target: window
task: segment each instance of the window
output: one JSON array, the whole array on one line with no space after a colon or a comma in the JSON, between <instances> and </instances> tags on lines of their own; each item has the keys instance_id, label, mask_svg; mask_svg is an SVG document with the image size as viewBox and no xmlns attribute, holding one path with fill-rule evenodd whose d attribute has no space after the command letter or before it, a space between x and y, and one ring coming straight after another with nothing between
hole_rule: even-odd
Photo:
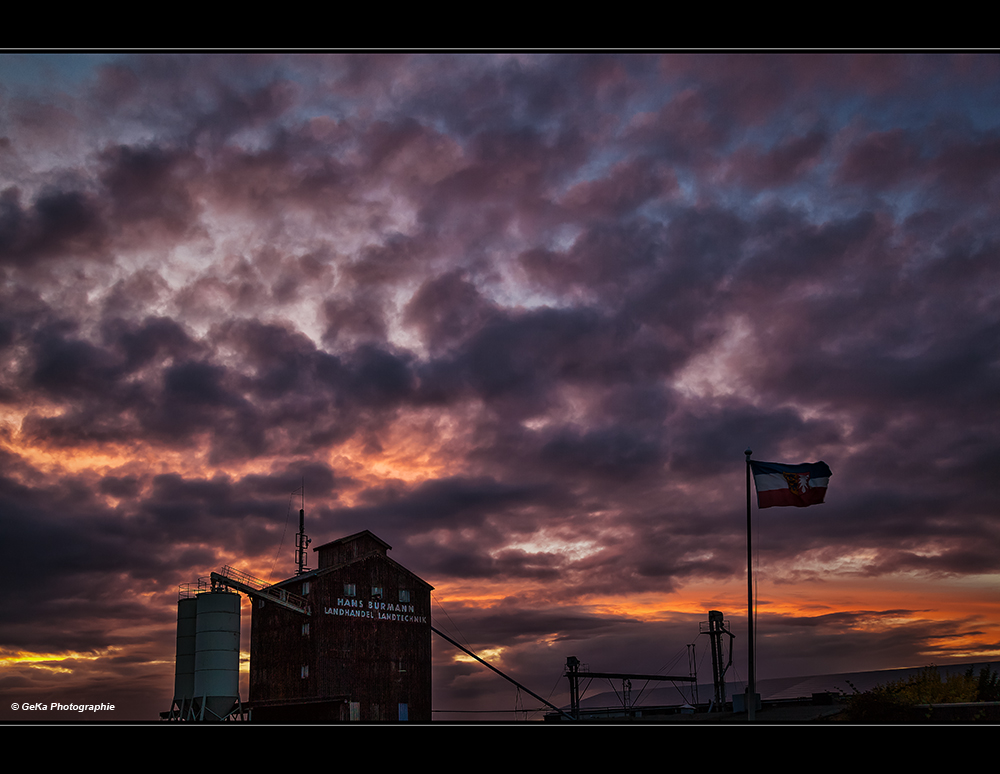
<instances>
[{"instance_id":1,"label":"window","mask_svg":"<svg viewBox=\"0 0 1000 774\"><path fill-rule=\"evenodd\" d=\"M302 624L302 635L307 637L310 633L310 625L308 622Z\"/></svg>"},{"instance_id":2,"label":"window","mask_svg":"<svg viewBox=\"0 0 1000 774\"><path fill-rule=\"evenodd\" d=\"M399 602L404 603L410 603L410 591L401 589L399 592Z\"/></svg>"},{"instance_id":3,"label":"window","mask_svg":"<svg viewBox=\"0 0 1000 774\"><path fill-rule=\"evenodd\" d=\"M345 583L344 586L344 595L350 597L356 596L356 588L355 584Z\"/></svg>"},{"instance_id":4,"label":"window","mask_svg":"<svg viewBox=\"0 0 1000 774\"><path fill-rule=\"evenodd\" d=\"M310 581L304 581L302 585L302 589L301 594L304 596L309 594L310 590Z\"/></svg>"},{"instance_id":5,"label":"window","mask_svg":"<svg viewBox=\"0 0 1000 774\"><path fill-rule=\"evenodd\" d=\"M309 674L309 666L304 664L301 668L301 676L303 679L308 678Z\"/></svg>"},{"instance_id":6,"label":"window","mask_svg":"<svg viewBox=\"0 0 1000 774\"><path fill-rule=\"evenodd\" d=\"M408 721L408 703L399 703L398 708L398 720L404 722Z\"/></svg>"},{"instance_id":7,"label":"window","mask_svg":"<svg viewBox=\"0 0 1000 774\"><path fill-rule=\"evenodd\" d=\"M378 586L373 586L371 592L372 597L382 598L382 587Z\"/></svg>"}]
</instances>

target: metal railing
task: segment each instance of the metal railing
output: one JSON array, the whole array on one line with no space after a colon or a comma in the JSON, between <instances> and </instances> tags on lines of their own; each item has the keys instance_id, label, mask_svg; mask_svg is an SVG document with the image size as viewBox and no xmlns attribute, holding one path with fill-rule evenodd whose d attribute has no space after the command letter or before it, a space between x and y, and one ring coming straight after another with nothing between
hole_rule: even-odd
<instances>
[{"instance_id":1,"label":"metal railing","mask_svg":"<svg viewBox=\"0 0 1000 774\"><path fill-rule=\"evenodd\" d=\"M311 615L311 606L308 599L272 585L260 579L229 566L225 566L220 573L211 573L211 579L213 583L217 583L260 599L270 600L293 611L307 615Z\"/></svg>"}]
</instances>

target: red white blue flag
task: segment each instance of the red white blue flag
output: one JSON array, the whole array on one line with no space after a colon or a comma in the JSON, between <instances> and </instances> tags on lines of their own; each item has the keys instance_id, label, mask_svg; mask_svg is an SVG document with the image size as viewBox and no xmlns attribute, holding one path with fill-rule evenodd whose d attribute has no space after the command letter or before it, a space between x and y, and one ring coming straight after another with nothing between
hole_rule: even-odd
<instances>
[{"instance_id":1,"label":"red white blue flag","mask_svg":"<svg viewBox=\"0 0 1000 774\"><path fill-rule=\"evenodd\" d=\"M763 508L775 506L793 506L802 507L823 503L831 473L830 469L824 462L808 463L792 465L755 461L751 460L750 464L758 497L758 507Z\"/></svg>"}]
</instances>

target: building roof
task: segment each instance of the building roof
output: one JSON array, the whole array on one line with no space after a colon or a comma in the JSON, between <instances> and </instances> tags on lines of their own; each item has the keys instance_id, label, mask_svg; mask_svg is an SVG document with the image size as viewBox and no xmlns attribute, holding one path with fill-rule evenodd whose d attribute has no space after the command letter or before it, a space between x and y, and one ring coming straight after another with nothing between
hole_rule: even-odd
<instances>
[{"instance_id":1,"label":"building roof","mask_svg":"<svg viewBox=\"0 0 1000 774\"><path fill-rule=\"evenodd\" d=\"M335 549L358 540L365 540L373 550L368 550L354 556L324 567L313 569L301 574L277 582L273 585L278 586L319 577L375 556L388 563L410 576L429 590L433 590L433 586L425 581L410 570L389 557L386 552L392 548L389 544L368 530L364 530L329 542L312 549L316 551Z\"/></svg>"},{"instance_id":2,"label":"building roof","mask_svg":"<svg viewBox=\"0 0 1000 774\"><path fill-rule=\"evenodd\" d=\"M365 530L337 539L321 545L312 550L319 551L339 544L343 544L366 537L373 539L387 550L391 550L391 546L369 530Z\"/></svg>"}]
</instances>

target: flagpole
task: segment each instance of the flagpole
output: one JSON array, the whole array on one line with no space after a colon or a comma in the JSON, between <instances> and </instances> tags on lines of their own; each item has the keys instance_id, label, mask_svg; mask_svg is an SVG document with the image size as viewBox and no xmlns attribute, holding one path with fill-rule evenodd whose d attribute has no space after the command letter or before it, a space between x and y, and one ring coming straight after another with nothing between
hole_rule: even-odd
<instances>
[{"instance_id":1,"label":"flagpole","mask_svg":"<svg viewBox=\"0 0 1000 774\"><path fill-rule=\"evenodd\" d=\"M747 512L747 573L748 595L748 686L746 702L748 721L753 721L755 717L756 684L755 669L753 609L751 522L751 474L750 457L753 451L749 448L745 449L746 460L746 490Z\"/></svg>"}]
</instances>

